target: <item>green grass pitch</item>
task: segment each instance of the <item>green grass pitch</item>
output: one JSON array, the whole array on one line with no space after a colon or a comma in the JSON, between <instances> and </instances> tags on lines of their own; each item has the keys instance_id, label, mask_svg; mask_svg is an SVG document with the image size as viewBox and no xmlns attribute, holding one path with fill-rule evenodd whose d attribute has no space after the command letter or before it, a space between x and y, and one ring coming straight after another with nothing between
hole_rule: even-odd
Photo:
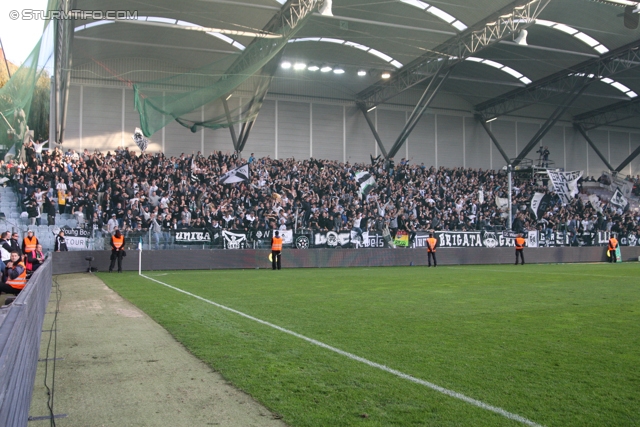
<instances>
[{"instance_id":1,"label":"green grass pitch","mask_svg":"<svg viewBox=\"0 0 640 427\"><path fill-rule=\"evenodd\" d=\"M640 426L640 263L592 264L493 266L364 268L142 272L149 277L416 378L462 394L544 426ZM293 426L516 426L525 424L446 395L215 306L132 273L99 275L109 286L151 316L198 357Z\"/></svg>"}]
</instances>

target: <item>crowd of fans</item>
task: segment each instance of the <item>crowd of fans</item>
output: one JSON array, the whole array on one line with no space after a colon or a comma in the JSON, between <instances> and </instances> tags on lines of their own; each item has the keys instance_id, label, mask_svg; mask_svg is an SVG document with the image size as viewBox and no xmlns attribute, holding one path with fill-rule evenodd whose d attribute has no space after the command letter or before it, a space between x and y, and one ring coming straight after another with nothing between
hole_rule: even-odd
<instances>
[{"instance_id":1,"label":"crowd of fans","mask_svg":"<svg viewBox=\"0 0 640 427\"><path fill-rule=\"evenodd\" d=\"M80 227L88 227L98 234L113 233L117 228L124 234L149 230L157 237L174 229L203 228L256 231L266 229L354 230L358 232L389 229L393 235L399 230L502 230L508 225L508 212L495 201L508 198L507 172L481 169L430 167L403 159L397 163L374 157L371 162L350 164L331 160L254 158L253 153L246 161L235 154L212 153L207 158L200 153L175 157L148 153L138 154L125 148L111 153L55 149L37 152L32 146L26 146L27 162L0 162L0 174L11 179L32 223L55 225L56 213L73 215ZM596 230L640 234L638 211L624 210L607 203L597 207L577 197L566 205L553 192L547 210L538 217L528 208L535 192L550 192L547 188L530 176L515 175L513 188L513 229L518 232L537 229L546 231L565 230L574 234ZM219 177L228 171L247 163L249 167L249 180L234 184L220 184ZM362 198L355 174L361 171L370 172L378 187Z\"/></svg>"}]
</instances>

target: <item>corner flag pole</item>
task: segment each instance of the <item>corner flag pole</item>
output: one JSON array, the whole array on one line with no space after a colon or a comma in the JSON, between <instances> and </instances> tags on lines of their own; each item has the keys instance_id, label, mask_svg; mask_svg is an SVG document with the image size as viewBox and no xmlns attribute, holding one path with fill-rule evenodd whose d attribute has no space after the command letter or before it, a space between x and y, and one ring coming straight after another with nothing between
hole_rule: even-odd
<instances>
[{"instance_id":1,"label":"corner flag pole","mask_svg":"<svg viewBox=\"0 0 640 427\"><path fill-rule=\"evenodd\" d=\"M141 236L138 244L139 260L139 275L141 275L141 266L142 248L143 244L142 243L142 238Z\"/></svg>"}]
</instances>

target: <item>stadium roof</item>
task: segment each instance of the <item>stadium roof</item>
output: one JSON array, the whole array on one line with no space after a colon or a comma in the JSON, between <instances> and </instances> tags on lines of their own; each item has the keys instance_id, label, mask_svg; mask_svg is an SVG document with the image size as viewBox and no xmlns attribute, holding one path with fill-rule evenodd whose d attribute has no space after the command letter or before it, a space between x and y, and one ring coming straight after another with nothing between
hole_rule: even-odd
<instances>
[{"instance_id":1,"label":"stadium roof","mask_svg":"<svg viewBox=\"0 0 640 427\"><path fill-rule=\"evenodd\" d=\"M634 100L640 93L639 64L640 31L637 27L637 2L624 0L533 0L537 9L534 21L518 28L516 33L507 32L501 41L458 57L442 54L443 45L459 43L473 30L493 24L507 11L529 3L524 1L490 0L443 0L439 1L403 0L333 0L333 17L314 14L286 46L282 58L290 67L278 67L269 93L346 101L367 101L367 106L382 103L414 107L429 81L430 72L415 68L423 77L394 92L380 93L408 68L438 56L457 62L431 107L478 112L488 120L496 116L520 116L547 119L579 84L590 84L561 117L566 120ZM74 70L92 62L108 70L110 61L126 58L145 58L182 69L196 68L232 55L240 55L244 49L282 7L283 0L196 0L143 2L134 0L78 0L77 9L132 11L138 19L114 21L95 19L76 21L73 55ZM633 116L613 123L617 127L640 128L640 120ZM127 79L136 82L134 72ZM390 79L381 78L386 71Z\"/></svg>"}]
</instances>

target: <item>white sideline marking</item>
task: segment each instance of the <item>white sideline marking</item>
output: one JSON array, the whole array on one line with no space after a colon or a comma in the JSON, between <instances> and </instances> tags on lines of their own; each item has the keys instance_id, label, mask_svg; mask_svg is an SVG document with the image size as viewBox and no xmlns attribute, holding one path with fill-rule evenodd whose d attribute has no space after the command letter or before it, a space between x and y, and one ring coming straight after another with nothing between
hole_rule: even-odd
<instances>
[{"instance_id":1,"label":"white sideline marking","mask_svg":"<svg viewBox=\"0 0 640 427\"><path fill-rule=\"evenodd\" d=\"M244 313L209 300L181 289L144 275L140 274L143 277L167 287L207 303L267 326L296 337L323 348L339 354L351 359L392 374L399 377L418 384L422 385L446 395L460 400L483 409L496 413L511 420L517 421L526 425L533 427L543 427L543 426L516 414L511 413L501 408L490 405L457 392L442 387L427 381L417 378L396 370L328 345L316 340Z\"/></svg>"}]
</instances>

